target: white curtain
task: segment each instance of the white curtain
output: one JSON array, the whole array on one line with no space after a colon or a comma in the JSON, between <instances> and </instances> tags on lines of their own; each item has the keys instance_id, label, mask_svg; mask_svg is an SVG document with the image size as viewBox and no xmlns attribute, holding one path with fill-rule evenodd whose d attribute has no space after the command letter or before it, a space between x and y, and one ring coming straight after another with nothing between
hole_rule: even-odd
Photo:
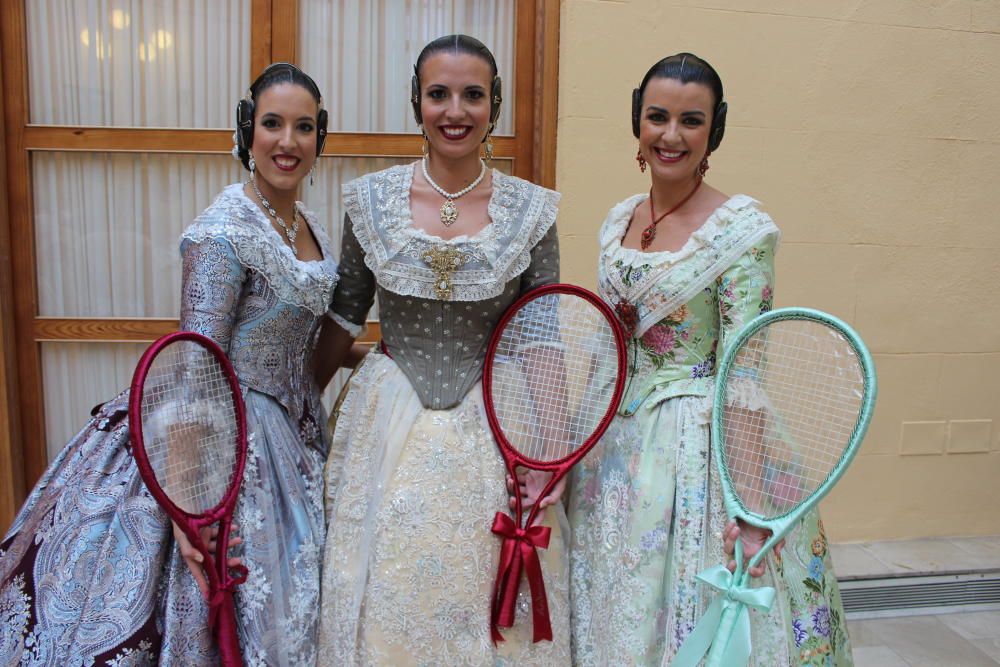
<instances>
[{"instance_id":1,"label":"white curtain","mask_svg":"<svg viewBox=\"0 0 1000 667\"><path fill-rule=\"evenodd\" d=\"M27 7L31 123L109 126L230 128L234 104L248 86L250 0L157 0L29 0ZM180 261L178 243L180 233L225 185L246 175L228 155L42 152L32 154L39 315L59 317L176 317L179 310ZM416 131L408 103L411 66L425 42L454 31L479 37L496 54L506 90L500 130L510 133L513 101L514 1L370 0L362 2L300 1L300 61L323 89L332 131ZM41 347L48 451L51 457L82 427L92 406L126 387L144 344L96 343L43 343ZM300 197L326 227L338 259L342 226L341 185L354 177L413 158L355 157L320 159L315 186L304 185ZM497 159L493 166L510 174L511 161ZM325 398L328 406L343 379L342 373Z\"/></svg>"},{"instance_id":2,"label":"white curtain","mask_svg":"<svg viewBox=\"0 0 1000 667\"><path fill-rule=\"evenodd\" d=\"M31 123L42 124L151 127L224 128L232 126L236 101L247 88L250 65L250 0L26 0Z\"/></svg>"},{"instance_id":3,"label":"white curtain","mask_svg":"<svg viewBox=\"0 0 1000 667\"><path fill-rule=\"evenodd\" d=\"M239 179L242 168L228 155L191 155L41 152L32 155L39 314L43 316L70 317L176 317L179 310L180 263L178 245L181 231L207 206L224 186Z\"/></svg>"},{"instance_id":4,"label":"white curtain","mask_svg":"<svg viewBox=\"0 0 1000 667\"><path fill-rule=\"evenodd\" d=\"M503 82L504 102L498 125L498 134L511 134L513 130L515 35L515 0L369 0L362 2L332 2L328 0L301 0L299 7L300 34L299 51L301 65L319 84L329 109L331 131L356 132L417 132L410 105L410 82L416 57L427 42L446 34L465 33L479 39L494 53Z\"/></svg>"},{"instance_id":5,"label":"white curtain","mask_svg":"<svg viewBox=\"0 0 1000 667\"><path fill-rule=\"evenodd\" d=\"M42 376L43 380L47 450L50 461L62 448L86 423L94 406L111 399L129 385L136 363L147 345L126 343L51 343L41 343Z\"/></svg>"}]
</instances>

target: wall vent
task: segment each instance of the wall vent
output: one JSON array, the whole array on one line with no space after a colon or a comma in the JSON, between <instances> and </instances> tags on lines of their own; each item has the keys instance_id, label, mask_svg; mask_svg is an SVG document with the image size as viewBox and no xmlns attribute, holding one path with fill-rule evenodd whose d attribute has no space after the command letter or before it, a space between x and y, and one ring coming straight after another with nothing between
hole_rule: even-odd
<instances>
[{"instance_id":1,"label":"wall vent","mask_svg":"<svg viewBox=\"0 0 1000 667\"><path fill-rule=\"evenodd\" d=\"M839 582L845 612L850 619L859 619L926 614L938 614L962 611L1000 610L1000 570L983 571L929 575L908 575L885 578L853 578Z\"/></svg>"}]
</instances>

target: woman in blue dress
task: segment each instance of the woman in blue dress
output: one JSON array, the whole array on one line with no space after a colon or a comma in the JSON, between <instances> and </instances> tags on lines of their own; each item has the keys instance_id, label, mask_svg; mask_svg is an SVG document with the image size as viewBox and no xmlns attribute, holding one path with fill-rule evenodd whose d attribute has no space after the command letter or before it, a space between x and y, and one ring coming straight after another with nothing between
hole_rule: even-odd
<instances>
[{"instance_id":1,"label":"woman in blue dress","mask_svg":"<svg viewBox=\"0 0 1000 667\"><path fill-rule=\"evenodd\" d=\"M183 260L181 328L210 336L228 353L238 376L247 407L249 457L235 519L239 532L234 551L250 571L249 579L235 593L242 653L247 664L298 665L314 663L319 605L320 568L324 535L322 468L328 447L321 425L326 422L312 368L312 347L337 282L337 269L325 231L295 198L299 184L312 171L326 135L326 114L317 85L297 67L283 63L268 66L239 103L235 154L250 174L249 181L228 186L182 235L180 247ZM194 553L144 487L129 449L128 391L97 408L90 422L58 455L31 494L0 547L0 665L207 665L217 663L202 590L203 573Z\"/></svg>"}]
</instances>

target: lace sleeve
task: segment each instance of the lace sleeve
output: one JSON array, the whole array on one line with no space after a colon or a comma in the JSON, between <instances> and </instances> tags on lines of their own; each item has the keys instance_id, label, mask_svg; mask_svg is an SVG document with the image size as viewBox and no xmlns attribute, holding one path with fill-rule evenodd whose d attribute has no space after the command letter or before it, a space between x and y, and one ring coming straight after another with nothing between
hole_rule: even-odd
<instances>
[{"instance_id":1,"label":"lace sleeve","mask_svg":"<svg viewBox=\"0 0 1000 667\"><path fill-rule=\"evenodd\" d=\"M182 298L180 320L180 329L201 333L213 339L228 353L239 299L246 273L231 244L223 238L205 238L197 242L186 239L181 244L182 264Z\"/></svg>"},{"instance_id":2,"label":"lace sleeve","mask_svg":"<svg viewBox=\"0 0 1000 667\"><path fill-rule=\"evenodd\" d=\"M333 296L332 304L328 314L338 324L356 338L361 332L366 317L374 301L376 281L373 273L366 265L364 260L365 254L355 234L351 219L345 214L339 269L339 278Z\"/></svg>"},{"instance_id":3,"label":"lace sleeve","mask_svg":"<svg viewBox=\"0 0 1000 667\"><path fill-rule=\"evenodd\" d=\"M559 245L556 227L553 223L542 238L531 250L531 259L528 267L521 275L520 289L521 294L534 288L559 281Z\"/></svg>"}]
</instances>

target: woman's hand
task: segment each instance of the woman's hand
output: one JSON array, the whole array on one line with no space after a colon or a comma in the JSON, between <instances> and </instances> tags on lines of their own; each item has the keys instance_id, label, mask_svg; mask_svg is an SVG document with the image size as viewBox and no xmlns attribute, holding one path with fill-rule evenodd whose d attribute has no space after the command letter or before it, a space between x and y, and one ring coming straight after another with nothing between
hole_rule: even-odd
<instances>
[{"instance_id":1,"label":"woman's hand","mask_svg":"<svg viewBox=\"0 0 1000 667\"><path fill-rule=\"evenodd\" d=\"M723 535L725 553L732 558L735 553L735 545L738 538L742 543L743 562L747 563L760 549L771 536L771 531L742 522L730 521L727 525ZM752 577L760 577L766 572L766 564L763 560L748 571ZM784 538L774 546L773 553L779 557L785 543ZM730 560L727 567L731 572L735 572L736 564L735 560Z\"/></svg>"},{"instance_id":2,"label":"woman's hand","mask_svg":"<svg viewBox=\"0 0 1000 667\"><path fill-rule=\"evenodd\" d=\"M540 495L552 477L552 473L548 472L518 468L519 490L521 497L522 511L528 512L538 500ZM564 492L567 478L563 477L553 487L549 494L540 500L539 509L542 510L560 501ZM516 501L513 496L514 490L514 479L508 475L507 480L507 488L511 496L508 504L511 509L516 509ZM541 521L543 512L539 511L534 522L535 526Z\"/></svg>"},{"instance_id":3,"label":"woman's hand","mask_svg":"<svg viewBox=\"0 0 1000 667\"><path fill-rule=\"evenodd\" d=\"M174 538L178 545L181 554L199 587L204 598L207 599L209 594L209 585L207 576L204 571L203 564L204 558L202 553L192 545L185 534L176 523L172 522ZM205 544L210 554L215 556L218 532L218 526L201 528L200 535ZM227 560L228 567L235 567L243 564L242 558L232 557ZM242 543L242 539L231 535L228 547L232 548ZM235 531L238 527L234 523L231 530Z\"/></svg>"}]
</instances>

